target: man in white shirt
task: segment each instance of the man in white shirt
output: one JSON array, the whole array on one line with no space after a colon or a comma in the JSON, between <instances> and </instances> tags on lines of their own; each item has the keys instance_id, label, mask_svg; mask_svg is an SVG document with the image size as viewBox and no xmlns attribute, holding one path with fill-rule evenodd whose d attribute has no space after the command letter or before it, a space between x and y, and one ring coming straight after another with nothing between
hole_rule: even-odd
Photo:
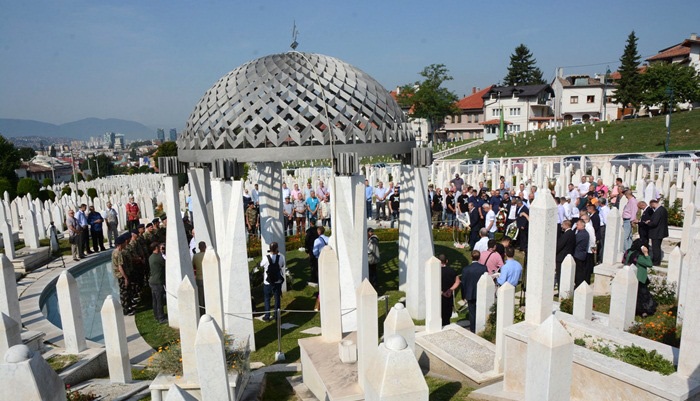
<instances>
[{"instance_id":1,"label":"man in white shirt","mask_svg":"<svg viewBox=\"0 0 700 401\"><path fill-rule=\"evenodd\" d=\"M590 285L590 279L593 273L594 269L594 255L595 251L596 241L595 231L588 215L585 211L581 211L581 218L585 223L585 229L589 236L589 242L587 250L587 256L585 264L586 270L585 277L585 281Z\"/></svg>"},{"instance_id":2,"label":"man in white shirt","mask_svg":"<svg viewBox=\"0 0 700 401\"><path fill-rule=\"evenodd\" d=\"M112 203L108 201L106 205L106 209L103 216L107 223L109 247L114 249L114 243L119 234L118 233L118 214L116 210L112 207Z\"/></svg>"},{"instance_id":3,"label":"man in white shirt","mask_svg":"<svg viewBox=\"0 0 700 401\"><path fill-rule=\"evenodd\" d=\"M581 182L578 186L578 189L579 193L584 195L588 193L589 192L590 184L587 178L589 178L585 175L581 177Z\"/></svg>"},{"instance_id":4,"label":"man in white shirt","mask_svg":"<svg viewBox=\"0 0 700 401\"><path fill-rule=\"evenodd\" d=\"M480 238L478 242L474 245L474 250L481 252L485 252L488 248L488 243L489 239L488 234L488 230L485 228L481 228L479 232Z\"/></svg>"},{"instance_id":5,"label":"man in white shirt","mask_svg":"<svg viewBox=\"0 0 700 401\"><path fill-rule=\"evenodd\" d=\"M282 199L290 198L291 200L291 191L288 187L286 183L283 183L282 186Z\"/></svg>"},{"instance_id":6,"label":"man in white shirt","mask_svg":"<svg viewBox=\"0 0 700 401\"><path fill-rule=\"evenodd\" d=\"M488 231L488 239L494 239L496 230L497 232L496 216L489 204L484 204L482 207L484 211L485 215L485 227Z\"/></svg>"},{"instance_id":7,"label":"man in white shirt","mask_svg":"<svg viewBox=\"0 0 700 401\"><path fill-rule=\"evenodd\" d=\"M565 202L566 204L564 196L560 198L556 198L557 203L558 217L558 223L560 226L565 219L566 221L566 211L564 206Z\"/></svg>"},{"instance_id":8,"label":"man in white shirt","mask_svg":"<svg viewBox=\"0 0 700 401\"><path fill-rule=\"evenodd\" d=\"M605 198L599 198L600 206L599 211L600 223L600 227L599 231L601 236L600 241L598 252L598 259L599 263L602 262L603 251L604 247L605 235L606 231L607 219L610 209Z\"/></svg>"},{"instance_id":9,"label":"man in white shirt","mask_svg":"<svg viewBox=\"0 0 700 401\"><path fill-rule=\"evenodd\" d=\"M281 288L284 281L286 264L285 257L279 253L277 242L271 242L269 250L269 254L263 257L260 266L263 270L263 282L265 314L262 320L268 322L274 319L276 313L281 307L280 301L281 299ZM273 295L275 299L275 311L270 319L270 299Z\"/></svg>"},{"instance_id":10,"label":"man in white shirt","mask_svg":"<svg viewBox=\"0 0 700 401\"><path fill-rule=\"evenodd\" d=\"M378 186L374 191L375 198L376 212L376 220L378 221L387 219L386 212L386 198L388 195L387 189L383 187L383 183L379 180Z\"/></svg>"},{"instance_id":11,"label":"man in white shirt","mask_svg":"<svg viewBox=\"0 0 700 401\"><path fill-rule=\"evenodd\" d=\"M576 205L578 201L581 196L579 190L575 187L573 183L570 183L568 187L569 191L569 198L571 201L572 205Z\"/></svg>"}]
</instances>

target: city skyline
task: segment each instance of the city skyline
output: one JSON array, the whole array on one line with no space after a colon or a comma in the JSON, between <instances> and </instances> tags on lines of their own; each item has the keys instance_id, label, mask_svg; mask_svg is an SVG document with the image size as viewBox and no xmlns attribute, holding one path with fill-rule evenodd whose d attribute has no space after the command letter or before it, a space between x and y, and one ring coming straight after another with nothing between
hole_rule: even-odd
<instances>
[{"instance_id":1,"label":"city skyline","mask_svg":"<svg viewBox=\"0 0 700 401\"><path fill-rule=\"evenodd\" d=\"M347 62L370 74L388 90L420 79L418 72L430 64L445 64L455 79L445 84L460 97L470 93L472 87L482 88L499 82L505 76L510 54L520 42L529 47L549 83L560 66L566 75L603 73L609 65L614 72L628 36L633 29L639 38L638 49L643 59L698 32L696 17L700 9L700 3L670 3L662 8L652 1L637 1L634 8L618 3L561 1L554 5L544 1L499 3L499 7L468 2L444 2L442 7L426 8L425 3L413 1L377 3L363 1L346 4L311 2L295 5L280 1L236 4L215 1L189 6L179 2L121 2L117 4L82 1L25 3L2 0L0 34L4 39L0 51L4 62L0 66L0 117L37 120L58 124L89 117L126 119L140 122L150 127L181 130L198 100L220 77L249 60L289 50L294 22L299 30L299 51L325 54Z\"/></svg>"}]
</instances>

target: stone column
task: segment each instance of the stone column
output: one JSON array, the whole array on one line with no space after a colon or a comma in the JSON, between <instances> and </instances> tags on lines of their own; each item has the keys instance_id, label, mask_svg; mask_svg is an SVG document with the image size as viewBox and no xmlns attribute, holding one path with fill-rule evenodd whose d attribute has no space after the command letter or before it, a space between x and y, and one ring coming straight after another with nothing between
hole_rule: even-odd
<instances>
[{"instance_id":1,"label":"stone column","mask_svg":"<svg viewBox=\"0 0 700 401\"><path fill-rule=\"evenodd\" d=\"M204 241L209 246L214 246L215 230L213 221L212 198L210 179L210 173L208 168L190 168L188 172L190 189L193 208L193 222L195 230L195 237L197 242ZM179 213L176 218L181 219L181 215Z\"/></svg>"},{"instance_id":2,"label":"stone column","mask_svg":"<svg viewBox=\"0 0 700 401\"><path fill-rule=\"evenodd\" d=\"M690 230L692 226L695 221L696 214L696 209L693 203L691 203L684 206L684 216L683 227L681 237L680 249L683 255L687 254L689 251L689 246L691 239L690 234Z\"/></svg>"},{"instance_id":3,"label":"stone column","mask_svg":"<svg viewBox=\"0 0 700 401\"><path fill-rule=\"evenodd\" d=\"M244 215L242 199L243 191L243 182L239 180L231 181L231 193L230 197L233 201L228 204L228 211L225 235L226 245L222 248L221 263L222 291L224 295L224 314L226 332L236 338L248 340L251 351L256 350L251 302L250 279L247 260L246 235L244 221Z\"/></svg>"},{"instance_id":4,"label":"stone column","mask_svg":"<svg viewBox=\"0 0 700 401\"><path fill-rule=\"evenodd\" d=\"M413 211L413 200L415 196L415 191L413 178L414 169L408 165L401 165L400 189L401 195L399 210L399 254L398 258L399 270L399 290L406 292L408 288L406 280L407 279L408 259L408 253L410 230ZM366 216L369 218L372 216Z\"/></svg>"},{"instance_id":5,"label":"stone column","mask_svg":"<svg viewBox=\"0 0 700 401\"><path fill-rule=\"evenodd\" d=\"M560 279L559 288L559 299L560 301L565 298L569 298L573 297L574 288L575 280L575 261L571 255L567 255L563 261L561 265Z\"/></svg>"},{"instance_id":6,"label":"stone column","mask_svg":"<svg viewBox=\"0 0 700 401\"><path fill-rule=\"evenodd\" d=\"M390 310L384 321L384 337L386 338L393 334L401 335L406 341L410 349L415 350L415 326L412 319L402 303L397 303Z\"/></svg>"},{"instance_id":7,"label":"stone column","mask_svg":"<svg viewBox=\"0 0 700 401\"><path fill-rule=\"evenodd\" d=\"M35 215L32 210L26 209L24 212L24 219L23 217L22 227L24 235L24 241L27 247L34 249L38 249L40 247L38 230Z\"/></svg>"},{"instance_id":8,"label":"stone column","mask_svg":"<svg viewBox=\"0 0 700 401\"><path fill-rule=\"evenodd\" d=\"M111 383L127 383L132 380L131 367L129 356L126 332L122 307L119 302L112 297L112 295L108 295L103 304L101 311L101 318L102 322L109 374Z\"/></svg>"},{"instance_id":9,"label":"stone column","mask_svg":"<svg viewBox=\"0 0 700 401\"><path fill-rule=\"evenodd\" d=\"M182 281L177 292L180 316L180 339L182 354L183 376L192 380L196 380L198 376L195 352L195 342L197 335L197 327L200 316L196 286L191 278L186 276Z\"/></svg>"},{"instance_id":10,"label":"stone column","mask_svg":"<svg viewBox=\"0 0 700 401\"><path fill-rule=\"evenodd\" d=\"M677 291L679 286L682 268L683 255L681 251L680 247L676 246L672 251L669 256L667 278L669 284L674 283L676 284Z\"/></svg>"},{"instance_id":11,"label":"stone column","mask_svg":"<svg viewBox=\"0 0 700 401\"><path fill-rule=\"evenodd\" d=\"M356 292L364 278L368 277L367 252L367 222L365 216L364 177L357 175L339 176L332 180L334 184L332 188L333 192L333 234L329 241L337 251L338 261L340 268L340 289L342 316L342 326L343 332L355 331L357 327L357 315L355 309L357 305Z\"/></svg>"},{"instance_id":12,"label":"stone column","mask_svg":"<svg viewBox=\"0 0 700 401\"><path fill-rule=\"evenodd\" d=\"M612 282L609 321L609 326L621 330L627 330L634 321L637 295L638 282L636 276L636 268L633 266L624 266L616 275Z\"/></svg>"},{"instance_id":13,"label":"stone column","mask_svg":"<svg viewBox=\"0 0 700 401\"><path fill-rule=\"evenodd\" d=\"M441 263L439 259L435 257L431 257L425 264L425 282L426 315L425 324L426 332L431 333L442 331L441 302L442 295L441 290Z\"/></svg>"},{"instance_id":14,"label":"stone column","mask_svg":"<svg viewBox=\"0 0 700 401\"><path fill-rule=\"evenodd\" d=\"M385 342L380 345L374 362L370 367L367 374L367 385L365 389L365 399L383 401L406 400L425 401L429 400L429 390L415 356L403 338L398 335L393 335L385 338Z\"/></svg>"},{"instance_id":15,"label":"stone column","mask_svg":"<svg viewBox=\"0 0 700 401\"><path fill-rule=\"evenodd\" d=\"M515 288L507 282L498 289L496 327L494 370L498 373L503 373L504 369L505 335L503 331L514 323Z\"/></svg>"},{"instance_id":16,"label":"stone column","mask_svg":"<svg viewBox=\"0 0 700 401\"><path fill-rule=\"evenodd\" d=\"M85 337L79 290L77 283L73 276L67 271L63 271L59 277L56 286L65 346L66 352L72 354L77 354L87 348Z\"/></svg>"},{"instance_id":17,"label":"stone column","mask_svg":"<svg viewBox=\"0 0 700 401\"><path fill-rule=\"evenodd\" d=\"M377 353L378 341L378 322L377 299L377 293L366 278L357 290L358 309L357 346L357 358L358 380L360 387L365 388L367 379L366 375L370 365Z\"/></svg>"},{"instance_id":18,"label":"stone column","mask_svg":"<svg viewBox=\"0 0 700 401\"><path fill-rule=\"evenodd\" d=\"M4 363L0 363L0 399L7 400L31 400L54 401L66 401L66 395L64 383L55 371L49 365L38 352L34 353L24 343L11 347L4 355Z\"/></svg>"},{"instance_id":19,"label":"stone column","mask_svg":"<svg viewBox=\"0 0 700 401\"><path fill-rule=\"evenodd\" d=\"M0 206L0 234L2 234L4 251L6 256L10 261L14 260L15 256L14 241L12 229L8 221L4 211L4 207Z\"/></svg>"},{"instance_id":20,"label":"stone column","mask_svg":"<svg viewBox=\"0 0 700 401\"><path fill-rule=\"evenodd\" d=\"M589 321L592 319L593 291L589 285L585 282L582 282L576 289L574 292L573 309L573 316L582 320Z\"/></svg>"},{"instance_id":21,"label":"stone column","mask_svg":"<svg viewBox=\"0 0 700 401\"><path fill-rule=\"evenodd\" d=\"M490 309L495 300L495 285L492 278L486 273L484 273L477 283L477 298L476 315L475 333L478 333L484 330L490 313ZM469 319L472 319L471 315Z\"/></svg>"},{"instance_id":22,"label":"stone column","mask_svg":"<svg viewBox=\"0 0 700 401\"><path fill-rule=\"evenodd\" d=\"M4 254L0 254L0 267L2 271L0 275L0 313L4 313L21 325L21 318L15 274L14 267L8 258Z\"/></svg>"},{"instance_id":23,"label":"stone column","mask_svg":"<svg viewBox=\"0 0 700 401\"><path fill-rule=\"evenodd\" d=\"M553 302L553 290L555 267L555 247L557 236L557 228L558 216L557 207L552 197L547 192L538 193L530 209L530 221L535 223L530 225L529 234L528 262L526 304L526 321L531 324L538 325L551 315Z\"/></svg>"},{"instance_id":24,"label":"stone column","mask_svg":"<svg viewBox=\"0 0 700 401\"><path fill-rule=\"evenodd\" d=\"M19 323L10 317L5 312L0 312L0 355L5 355L5 352L13 346L22 343L21 334L21 328Z\"/></svg>"},{"instance_id":25,"label":"stone column","mask_svg":"<svg viewBox=\"0 0 700 401\"><path fill-rule=\"evenodd\" d=\"M204 296L206 307L206 311L208 315L212 316L219 326L223 328L224 320L221 283L220 261L215 249L213 247L206 250L202 263L204 286Z\"/></svg>"},{"instance_id":26,"label":"stone column","mask_svg":"<svg viewBox=\"0 0 700 401\"><path fill-rule=\"evenodd\" d=\"M573 339L562 325L554 316L550 315L539 327L530 334L527 347L527 368L525 372L525 401L568 401L570 397L570 392L572 377L573 349Z\"/></svg>"},{"instance_id":27,"label":"stone column","mask_svg":"<svg viewBox=\"0 0 700 401\"><path fill-rule=\"evenodd\" d=\"M272 242L277 242L279 246L279 253L286 254L282 202L282 180L281 163L277 162L267 162L265 163L256 163L259 179L260 220L261 240L261 249L267 250Z\"/></svg>"},{"instance_id":28,"label":"stone column","mask_svg":"<svg viewBox=\"0 0 700 401\"><path fill-rule=\"evenodd\" d=\"M425 310L426 306L425 297L425 262L434 255L432 229L428 198L427 182L428 168L420 168L414 168L414 181L413 199L402 198L401 204L406 200L406 207L400 206L400 210L403 211L409 208L412 210L408 224L402 224L402 230L405 225L408 230L408 248L406 265L407 273L406 297L407 301L407 308L413 319L421 320L425 318Z\"/></svg>"},{"instance_id":29,"label":"stone column","mask_svg":"<svg viewBox=\"0 0 700 401\"><path fill-rule=\"evenodd\" d=\"M342 335L340 293L339 272L337 254L330 246L326 246L321 251L319 259L319 272L320 314L322 336L326 342L341 341Z\"/></svg>"},{"instance_id":30,"label":"stone column","mask_svg":"<svg viewBox=\"0 0 700 401\"><path fill-rule=\"evenodd\" d=\"M168 220L166 234L166 247L167 251L166 266L166 287L170 289L167 293L167 304L169 325L174 328L180 328L179 321L178 303L177 299L173 293L174 289L179 288L181 282L184 277L188 277L194 282L194 275L191 260L191 253L188 248L184 226L181 218L179 198L178 181L177 176L163 176L166 196L166 215L173 217Z\"/></svg>"},{"instance_id":31,"label":"stone column","mask_svg":"<svg viewBox=\"0 0 700 401\"><path fill-rule=\"evenodd\" d=\"M700 304L696 292L689 292L685 308L685 315L683 321L683 334L681 337L681 345L677 371L679 375L694 379L695 380L700 380L700 339L696 334L700 328ZM700 271L694 268L688 269L687 280L687 287L697 289L700 284ZM700 234L693 237L690 249L692 262L700 260Z\"/></svg>"},{"instance_id":32,"label":"stone column","mask_svg":"<svg viewBox=\"0 0 700 401\"><path fill-rule=\"evenodd\" d=\"M612 265L619 262L618 256L622 239L622 220L620 212L617 208L612 208L607 217L606 229L604 241L603 259L603 263L607 265Z\"/></svg>"},{"instance_id":33,"label":"stone column","mask_svg":"<svg viewBox=\"0 0 700 401\"><path fill-rule=\"evenodd\" d=\"M226 361L223 341L222 332L212 317L208 315L204 315L200 320L195 343L195 351L202 397L203 400L215 400L230 401L230 392Z\"/></svg>"},{"instance_id":34,"label":"stone column","mask_svg":"<svg viewBox=\"0 0 700 401\"><path fill-rule=\"evenodd\" d=\"M210 182L212 195L212 208L214 217L215 237L215 243L207 246L212 246L222 251L226 246L230 246L229 240L231 238L227 235L231 232L227 228L228 216L230 209L232 186L230 180L214 179ZM239 203L242 203L242 199L238 198Z\"/></svg>"}]
</instances>

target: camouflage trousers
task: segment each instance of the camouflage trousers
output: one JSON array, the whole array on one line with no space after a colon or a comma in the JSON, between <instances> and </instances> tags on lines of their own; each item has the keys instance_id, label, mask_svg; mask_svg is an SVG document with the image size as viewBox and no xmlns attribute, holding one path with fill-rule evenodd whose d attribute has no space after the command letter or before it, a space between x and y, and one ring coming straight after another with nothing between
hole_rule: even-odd
<instances>
[{"instance_id":1,"label":"camouflage trousers","mask_svg":"<svg viewBox=\"0 0 700 401\"><path fill-rule=\"evenodd\" d=\"M125 314L129 313L133 308L133 300L132 283L130 282L128 286L125 283L126 279L123 277L118 278L118 282L120 297L120 303L122 307Z\"/></svg>"}]
</instances>

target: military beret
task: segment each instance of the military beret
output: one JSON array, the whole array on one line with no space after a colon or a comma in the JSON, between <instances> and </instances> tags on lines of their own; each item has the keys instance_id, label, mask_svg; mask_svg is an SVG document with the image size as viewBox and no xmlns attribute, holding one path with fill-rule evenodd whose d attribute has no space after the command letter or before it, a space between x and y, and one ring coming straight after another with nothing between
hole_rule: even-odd
<instances>
[{"instance_id":1,"label":"military beret","mask_svg":"<svg viewBox=\"0 0 700 401\"><path fill-rule=\"evenodd\" d=\"M154 218L152 221L153 224L161 222L160 221L160 219L158 218Z\"/></svg>"},{"instance_id":2,"label":"military beret","mask_svg":"<svg viewBox=\"0 0 700 401\"><path fill-rule=\"evenodd\" d=\"M144 227L149 228L153 226L153 223L149 223Z\"/></svg>"},{"instance_id":3,"label":"military beret","mask_svg":"<svg viewBox=\"0 0 700 401\"><path fill-rule=\"evenodd\" d=\"M121 236L117 237L115 241L116 245L121 245L125 243L125 239Z\"/></svg>"},{"instance_id":4,"label":"military beret","mask_svg":"<svg viewBox=\"0 0 700 401\"><path fill-rule=\"evenodd\" d=\"M143 224L139 224L137 227L138 229L145 228L145 225Z\"/></svg>"}]
</instances>

